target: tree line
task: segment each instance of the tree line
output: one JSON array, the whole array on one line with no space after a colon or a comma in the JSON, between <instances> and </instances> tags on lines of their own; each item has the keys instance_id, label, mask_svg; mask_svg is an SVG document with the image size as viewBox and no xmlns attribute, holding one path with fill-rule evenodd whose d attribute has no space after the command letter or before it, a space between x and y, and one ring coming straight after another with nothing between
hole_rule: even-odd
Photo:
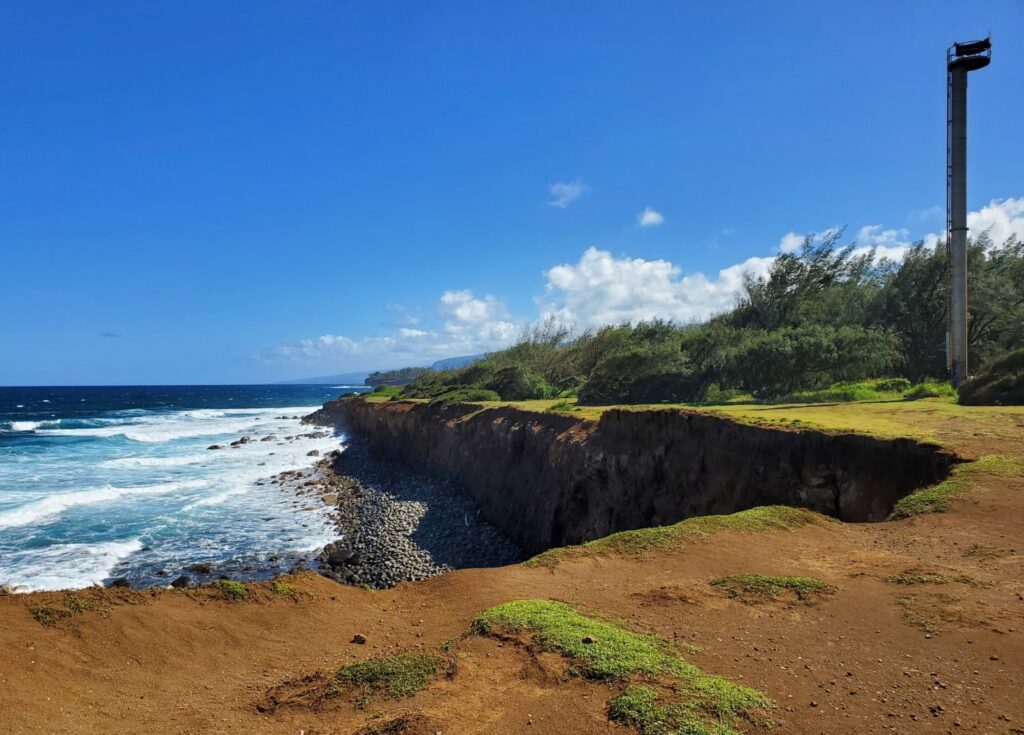
<instances>
[{"instance_id":1,"label":"tree line","mask_svg":"<svg viewBox=\"0 0 1024 735\"><path fill-rule=\"evenodd\" d=\"M819 238L807 237L798 251L777 255L765 277L747 277L736 306L699 324L677 324L661 320L608 326L579 333L550 321L528 328L517 343L461 369L422 373L401 392L406 397L511 400L573 396L589 404L716 401L742 394L765 400L875 378L902 378L909 384L946 378L947 254L945 246L914 245L900 261L877 259L874 251L839 245L841 231ZM1011 351L1024 347L1024 245L1014 236L997 246L984 235L969 244L969 372L976 373Z\"/></svg>"}]
</instances>

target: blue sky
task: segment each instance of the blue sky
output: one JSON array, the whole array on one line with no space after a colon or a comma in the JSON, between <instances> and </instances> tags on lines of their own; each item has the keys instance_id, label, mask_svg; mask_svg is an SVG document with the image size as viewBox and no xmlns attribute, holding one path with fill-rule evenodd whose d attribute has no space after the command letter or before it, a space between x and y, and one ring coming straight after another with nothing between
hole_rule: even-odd
<instances>
[{"instance_id":1,"label":"blue sky","mask_svg":"<svg viewBox=\"0 0 1024 735\"><path fill-rule=\"evenodd\" d=\"M789 235L846 225L848 239L894 248L944 228L945 49L951 42L993 34L993 64L971 76L969 205L975 231L991 226L1001 235L1024 229L1024 47L1024 4L1005 2L612 3L608 2L3 3L0 30L0 284L0 384L76 384L254 382L416 363L498 346L517 335L523 323L549 314L581 326L657 315L686 321L728 306L743 272L761 272Z\"/></svg>"}]
</instances>

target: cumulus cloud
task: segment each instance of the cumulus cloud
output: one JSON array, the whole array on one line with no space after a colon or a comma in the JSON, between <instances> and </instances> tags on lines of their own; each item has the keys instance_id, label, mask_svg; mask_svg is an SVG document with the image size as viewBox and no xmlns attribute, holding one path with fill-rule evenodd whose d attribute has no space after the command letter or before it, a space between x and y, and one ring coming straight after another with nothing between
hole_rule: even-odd
<instances>
[{"instance_id":1,"label":"cumulus cloud","mask_svg":"<svg viewBox=\"0 0 1024 735\"><path fill-rule=\"evenodd\" d=\"M967 223L970 236L976 239L986 232L994 245L1002 245L1011 235L1016 235L1019 240L1024 240L1024 197L999 200L994 200L977 212L969 212L967 216Z\"/></svg>"},{"instance_id":2,"label":"cumulus cloud","mask_svg":"<svg viewBox=\"0 0 1024 735\"><path fill-rule=\"evenodd\" d=\"M977 211L967 212L968 236L976 240L986 234L993 246L1000 246L1013 235L1019 240L1024 240L1024 197L1015 198L1012 197L1000 200L994 200ZM930 233L922 237L926 246L934 247L940 242L945 240L945 232L941 233Z\"/></svg>"},{"instance_id":3,"label":"cumulus cloud","mask_svg":"<svg viewBox=\"0 0 1024 735\"><path fill-rule=\"evenodd\" d=\"M790 232L781 237L777 248L777 252L786 254L795 252L801 248L806 238L805 234Z\"/></svg>"},{"instance_id":4,"label":"cumulus cloud","mask_svg":"<svg viewBox=\"0 0 1024 735\"><path fill-rule=\"evenodd\" d=\"M685 322L701 319L732 306L741 291L745 274L766 275L772 259L755 257L719 271L713 279L701 273L683 275L680 268L668 261L613 256L610 252L592 247L588 248L577 263L557 265L546 272L546 294L540 302L541 318L553 318L562 324L589 327L659 318Z\"/></svg>"},{"instance_id":5,"label":"cumulus cloud","mask_svg":"<svg viewBox=\"0 0 1024 735\"><path fill-rule=\"evenodd\" d=\"M664 219L663 215L648 206L637 216L637 222L642 227L654 227L663 223Z\"/></svg>"},{"instance_id":6,"label":"cumulus cloud","mask_svg":"<svg viewBox=\"0 0 1024 735\"><path fill-rule=\"evenodd\" d=\"M565 208L582 196L589 189L580 178L570 182L555 182L549 186L549 192L552 198L546 202L550 206L561 208Z\"/></svg>"},{"instance_id":7,"label":"cumulus cloud","mask_svg":"<svg viewBox=\"0 0 1024 735\"><path fill-rule=\"evenodd\" d=\"M392 334L353 338L344 335L328 334L281 344L259 356L264 362L283 362L358 367L374 367L429 363L439 358L490 351L506 346L514 340L523 326L508 319L507 310L500 300L488 295L478 298L469 290L454 290L444 292L438 302L437 313L441 320L433 329L401 327Z\"/></svg>"},{"instance_id":8,"label":"cumulus cloud","mask_svg":"<svg viewBox=\"0 0 1024 735\"><path fill-rule=\"evenodd\" d=\"M853 251L858 254L874 249L877 259L886 258L892 260L902 260L913 243L908 230L904 228L886 229L881 225L866 225L860 229L853 240L858 247Z\"/></svg>"}]
</instances>

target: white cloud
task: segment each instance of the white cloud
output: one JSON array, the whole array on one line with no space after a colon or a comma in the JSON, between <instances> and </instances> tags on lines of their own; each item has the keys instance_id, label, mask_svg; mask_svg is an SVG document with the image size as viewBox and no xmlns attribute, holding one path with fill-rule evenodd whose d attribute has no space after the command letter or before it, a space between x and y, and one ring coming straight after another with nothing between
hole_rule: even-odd
<instances>
[{"instance_id":1,"label":"white cloud","mask_svg":"<svg viewBox=\"0 0 1024 735\"><path fill-rule=\"evenodd\" d=\"M967 216L967 223L970 236L975 239L987 232L993 244L998 246L1003 244L1010 236L1015 234L1019 240L1024 240L1024 197L999 200L994 200L977 212L969 212Z\"/></svg>"},{"instance_id":2,"label":"white cloud","mask_svg":"<svg viewBox=\"0 0 1024 735\"><path fill-rule=\"evenodd\" d=\"M570 182L558 182L554 183L549 186L549 193L553 198L547 202L548 205L560 208L565 208L582 196L589 189L580 178Z\"/></svg>"},{"instance_id":3,"label":"white cloud","mask_svg":"<svg viewBox=\"0 0 1024 735\"><path fill-rule=\"evenodd\" d=\"M866 225L859 230L854 240L858 247L854 249L855 254L861 254L873 248L877 259L887 258L891 260L902 260L912 244L908 230L904 228L884 229L882 225Z\"/></svg>"},{"instance_id":4,"label":"white cloud","mask_svg":"<svg viewBox=\"0 0 1024 735\"><path fill-rule=\"evenodd\" d=\"M1001 200L993 200L978 211L968 212L967 217L968 235L976 240L986 233L994 246L1000 246L1014 234L1020 240L1024 240L1024 197L1015 198L1011 197ZM934 247L940 242L944 241L946 236L944 233L929 233L923 237L926 246Z\"/></svg>"},{"instance_id":5,"label":"white cloud","mask_svg":"<svg viewBox=\"0 0 1024 735\"><path fill-rule=\"evenodd\" d=\"M664 219L663 215L648 206L637 216L637 222L642 227L652 227L657 226L663 223Z\"/></svg>"},{"instance_id":6,"label":"white cloud","mask_svg":"<svg viewBox=\"0 0 1024 735\"><path fill-rule=\"evenodd\" d=\"M806 238L805 234L790 232L781 237L776 251L786 254L795 252L801 248Z\"/></svg>"},{"instance_id":7,"label":"white cloud","mask_svg":"<svg viewBox=\"0 0 1024 735\"><path fill-rule=\"evenodd\" d=\"M438 313L443 321L433 329L401 327L393 334L354 339L343 335L329 334L282 344L260 356L266 362L285 362L336 367L341 369L391 367L413 364L428 364L436 359L495 350L509 345L520 332L522 325L511 321L502 302L492 296L475 297L469 290L452 290L443 293L438 303Z\"/></svg>"},{"instance_id":8,"label":"white cloud","mask_svg":"<svg viewBox=\"0 0 1024 735\"><path fill-rule=\"evenodd\" d=\"M589 327L659 318L685 322L701 319L732 306L740 292L745 274L762 275L767 274L772 258L751 258L739 264L720 270L713 280L700 273L682 275L679 267L666 260L647 260L638 258L614 257L610 252L590 247L576 264L564 264L553 267L545 273L547 281L545 297L540 301L541 319L552 317L563 324Z\"/></svg>"}]
</instances>

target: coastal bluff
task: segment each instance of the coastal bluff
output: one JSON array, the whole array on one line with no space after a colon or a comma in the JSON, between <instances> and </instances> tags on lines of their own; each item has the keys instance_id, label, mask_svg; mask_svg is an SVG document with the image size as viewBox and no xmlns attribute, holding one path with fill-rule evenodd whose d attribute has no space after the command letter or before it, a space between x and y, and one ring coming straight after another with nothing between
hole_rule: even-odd
<instances>
[{"instance_id":1,"label":"coastal bluff","mask_svg":"<svg viewBox=\"0 0 1024 735\"><path fill-rule=\"evenodd\" d=\"M560 414L531 412L508 406L484 407L474 404L443 405L404 401L373 402L350 396L327 403L306 420L365 438L372 452L412 468L454 480L472 496L484 517L532 555L553 547L586 542L618 531L671 524L692 516L730 513L758 506L779 504L805 508L851 522L884 521L898 500L914 490L943 480L959 458L939 446L906 439L884 439L855 434L749 425L720 416L675 408L643 410L608 409L597 421Z\"/></svg>"}]
</instances>

